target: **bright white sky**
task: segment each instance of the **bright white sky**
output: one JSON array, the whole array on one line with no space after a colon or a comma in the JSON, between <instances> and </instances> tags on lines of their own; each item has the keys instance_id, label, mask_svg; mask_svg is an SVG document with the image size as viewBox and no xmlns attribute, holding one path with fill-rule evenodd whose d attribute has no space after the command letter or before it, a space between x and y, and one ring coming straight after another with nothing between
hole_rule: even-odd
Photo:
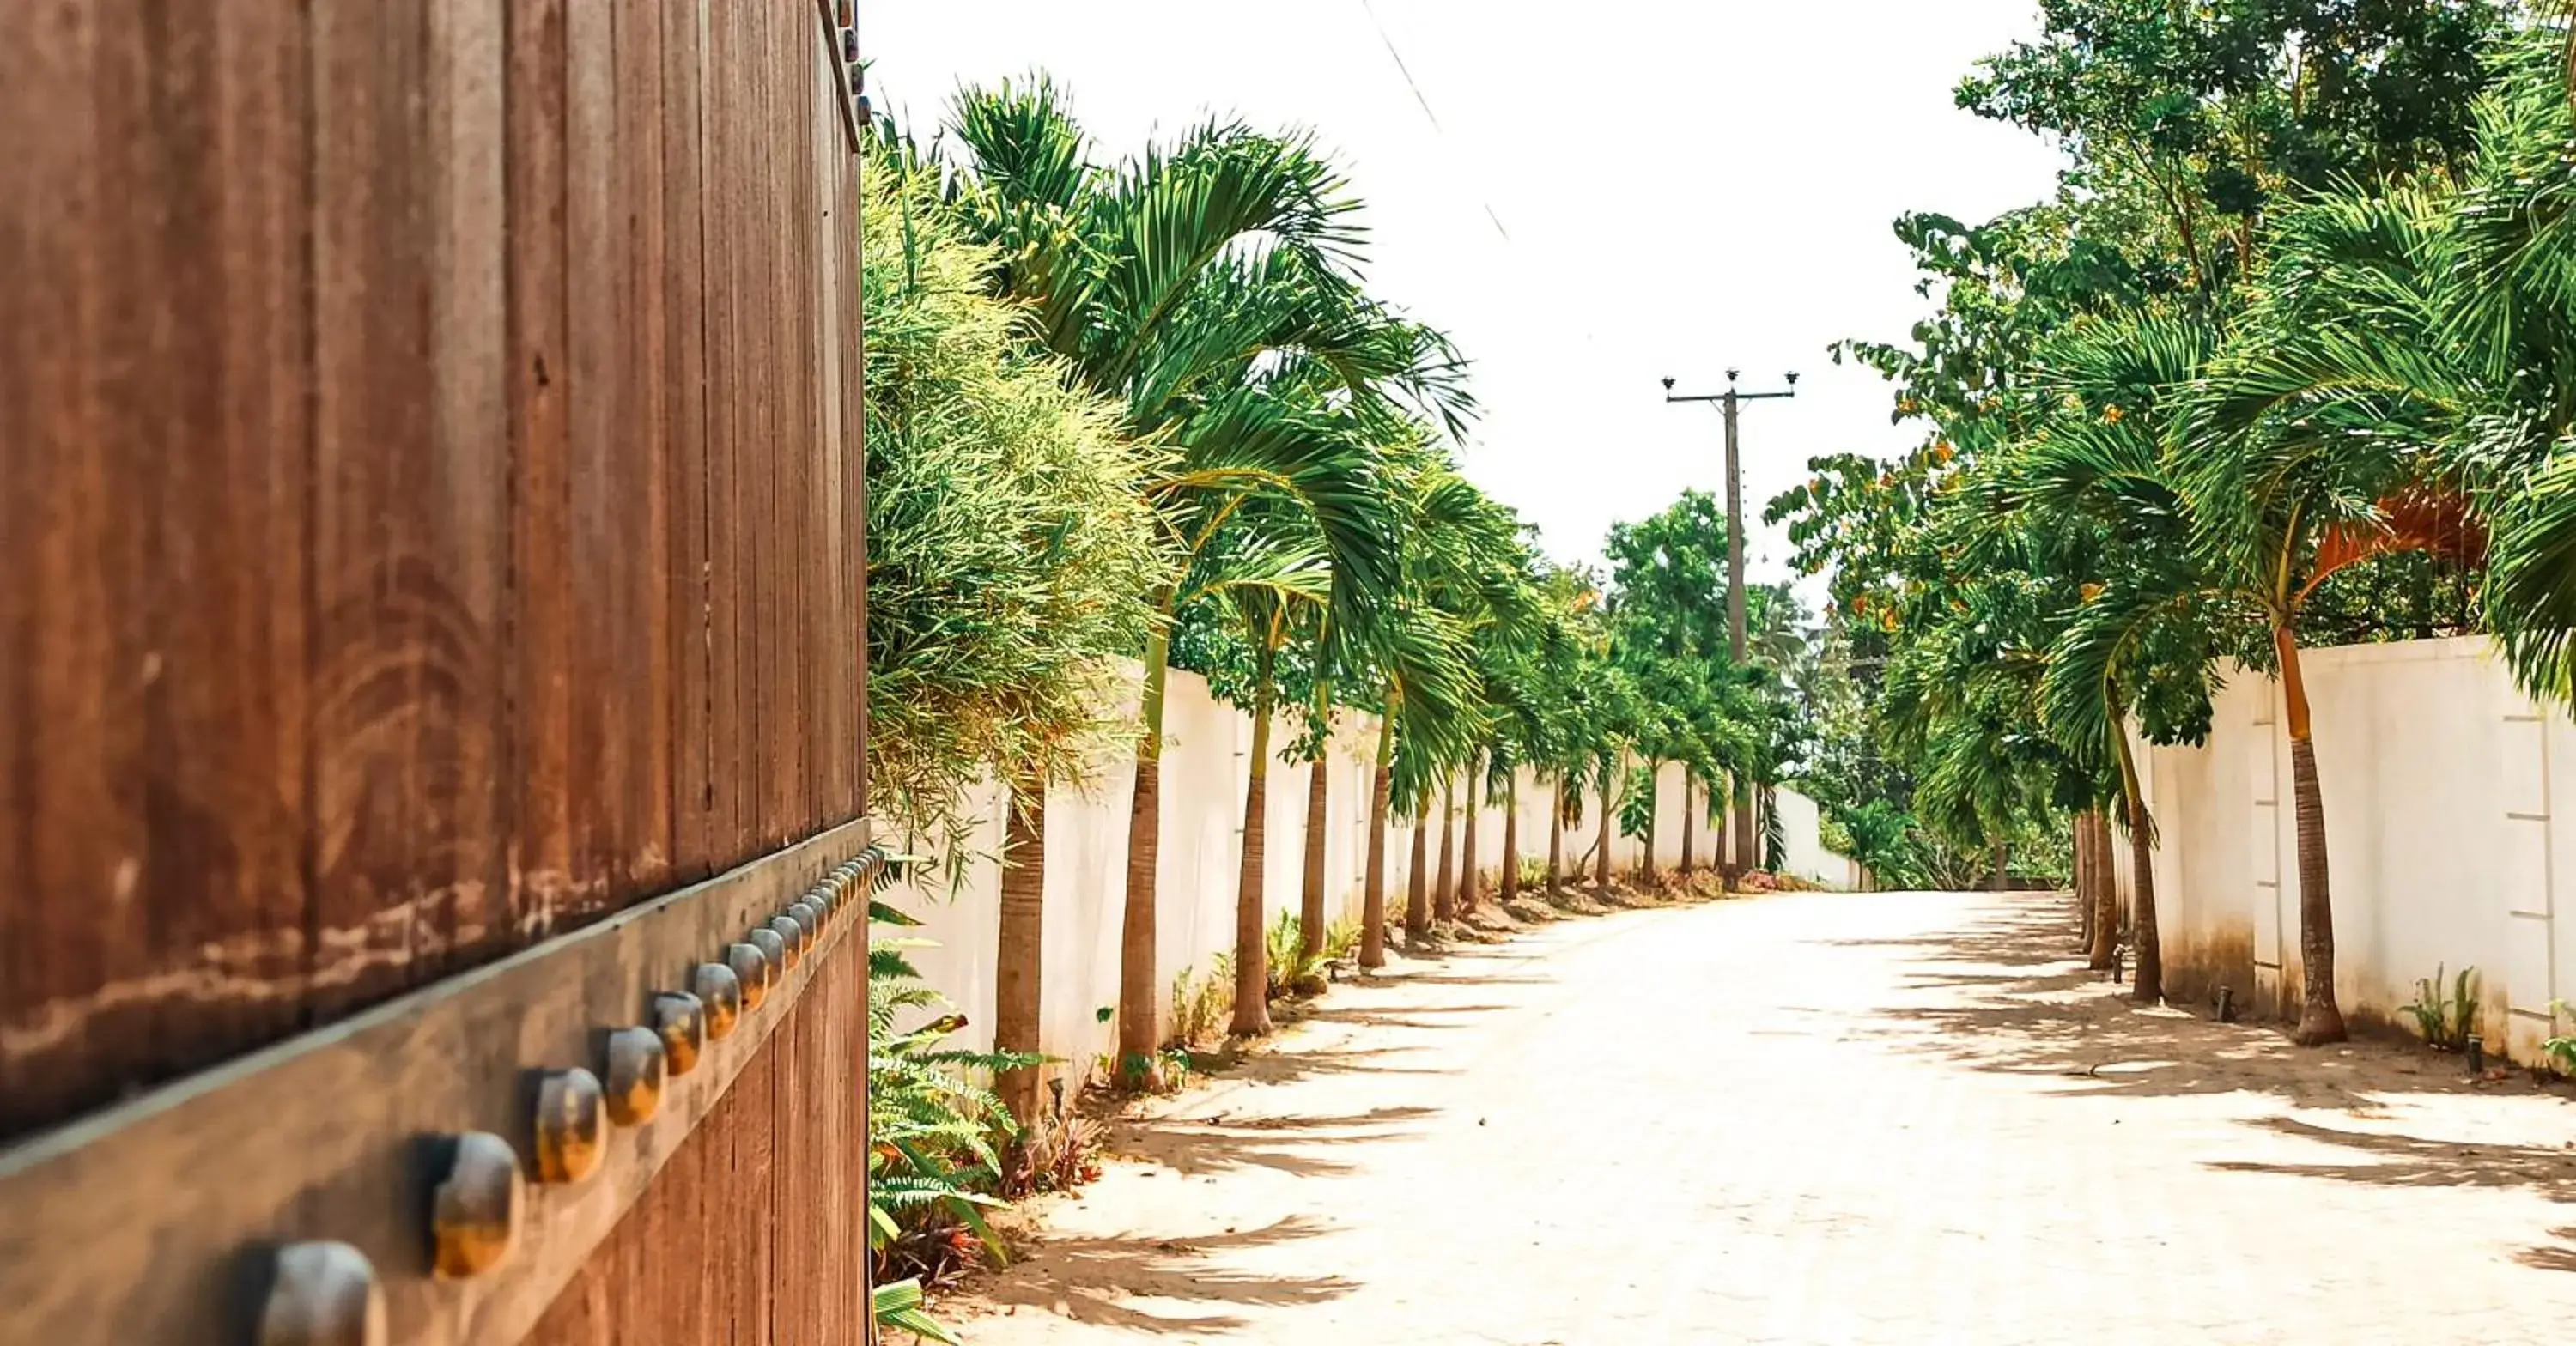
<instances>
[{"instance_id":1,"label":"bright white sky","mask_svg":"<svg viewBox=\"0 0 2576 1346\"><path fill-rule=\"evenodd\" d=\"M1345 164L1369 209L1373 291L1451 333L1474 361L1484 414L1464 459L1470 476L1537 524L1552 555L1594 562L1609 524L1655 512L1686 487L1722 490L1720 416L1711 406L1665 406L1657 378L1670 373L1684 392L1720 389L1727 366L1741 366L1747 391L1778 388L1783 370L1802 372L1798 399L1747 406L1743 436L1753 579L1786 575L1787 540L1757 523L1762 502L1803 478L1808 456L1845 450L1890 455L1913 447L1917 431L1889 424L1890 393L1873 372L1829 362L1827 344L1848 336L1900 340L1926 308L1890 222L1908 209L1938 210L1974 222L2049 193L2059 157L2036 139L1954 109L1950 90L1974 60L2037 28L2035 0L1585 0L1571 5L1454 0L1312 0L1294 5L1215 0L861 0L859 21L873 97L925 134L955 88L1044 67L1063 84L1107 158L1216 112L1268 127L1306 126ZM1435 129L1370 20L1372 8L1438 121Z\"/></svg>"}]
</instances>

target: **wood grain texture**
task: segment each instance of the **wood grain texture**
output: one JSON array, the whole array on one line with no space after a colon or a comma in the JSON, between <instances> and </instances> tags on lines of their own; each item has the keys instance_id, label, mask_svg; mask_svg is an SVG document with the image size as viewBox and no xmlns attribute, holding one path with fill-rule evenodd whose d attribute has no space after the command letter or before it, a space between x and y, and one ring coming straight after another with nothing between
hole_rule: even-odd
<instances>
[{"instance_id":1,"label":"wood grain texture","mask_svg":"<svg viewBox=\"0 0 2576 1346\"><path fill-rule=\"evenodd\" d=\"M67 0L30 9L0 54L0 141L13 181L0 199L0 604L0 832L0 1132L4 1141L389 998L860 814L864 676L857 268L854 170L832 85L837 37L810 5L591 0Z\"/></svg>"}]
</instances>

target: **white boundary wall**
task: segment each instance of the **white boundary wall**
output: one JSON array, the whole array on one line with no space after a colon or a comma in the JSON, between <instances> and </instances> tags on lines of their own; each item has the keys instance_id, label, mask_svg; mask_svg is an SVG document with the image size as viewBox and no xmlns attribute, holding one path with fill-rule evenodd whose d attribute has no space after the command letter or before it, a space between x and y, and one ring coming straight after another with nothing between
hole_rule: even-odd
<instances>
[{"instance_id":1,"label":"white boundary wall","mask_svg":"<svg viewBox=\"0 0 2576 1346\"><path fill-rule=\"evenodd\" d=\"M1158 986L1168 1020L1170 987L1181 970L1204 976L1216 954L1231 950L1251 717L1215 699L1199 676L1174 670L1167 683L1158 920ZM1101 760L1086 789L1059 785L1050 792L1042 1002L1045 1052L1085 1069L1114 1048L1115 1029L1099 1013L1117 1003L1128 815L1134 764L1123 751ZM938 876L896 888L886 899L925 923L922 931L878 931L880 939L916 935L936 942L907 955L928 981L967 1015L962 1045L990 1046L994 1008L1002 789L986 785L969 802L981 822L963 882L953 894ZM1335 920L1358 920L1362 910L1377 717L1346 712L1338 718L1328 761L1327 905ZM1266 814L1265 906L1271 920L1300 906L1310 765L1278 758L1272 765ZM1520 854L1545 861L1552 787L1524 770L1517 794ZM1658 866L1677 866L1681 849L1681 768L1667 764L1659 775ZM1486 798L1480 786L1477 851L1488 897L1497 891L1504 851L1504 800ZM1406 898L1413 820L1396 815L1388 828L1386 892L1392 926ZM1815 843L1813 806L1783 790L1779 796L1794 868L1804 856L1831 856ZM1597 835L1598 799L1587 797L1581 820L1567 829L1564 857L1569 873L1586 876ZM1703 868L1714 863L1718 829L1705 820L1705 794L1695 790L1694 858ZM1638 864L1643 845L1613 826L1613 868L1624 875ZM1435 804L1428 862L1436 871L1440 818ZM1137 695L1132 671L1125 698L1131 716Z\"/></svg>"},{"instance_id":2,"label":"white boundary wall","mask_svg":"<svg viewBox=\"0 0 2576 1346\"><path fill-rule=\"evenodd\" d=\"M2347 1015L2362 1021L2401 1022L2416 979L2475 965L2483 983L2482 1036L2528 1061L2549 1029L2551 1000L2576 997L2576 919L2556 920L2554 894L2576 856L2576 806L2558 817L2555 777L2576 768L2576 724L2520 694L2482 636L2304 651L2333 891L2337 996ZM2259 1011L2294 1017L2300 988L2297 844L2288 742L2275 681L2230 668L2206 746L2146 749L2140 760L2159 840L2154 870L2169 997L2201 1005L2223 981ZM2120 885L2132 900L2124 838Z\"/></svg>"}]
</instances>

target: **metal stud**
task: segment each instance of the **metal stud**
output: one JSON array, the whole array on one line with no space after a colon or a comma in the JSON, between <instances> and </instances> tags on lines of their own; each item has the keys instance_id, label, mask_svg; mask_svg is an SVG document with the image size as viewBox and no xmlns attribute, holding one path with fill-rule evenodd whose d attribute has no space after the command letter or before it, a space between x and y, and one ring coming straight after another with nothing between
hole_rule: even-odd
<instances>
[{"instance_id":1,"label":"metal stud","mask_svg":"<svg viewBox=\"0 0 2576 1346\"><path fill-rule=\"evenodd\" d=\"M753 928L746 936L746 940L763 955L771 972L769 983L763 987L764 993L775 985L776 978L787 968L787 950L785 938L776 930L764 923ZM746 978L746 987L750 979Z\"/></svg>"},{"instance_id":2,"label":"metal stud","mask_svg":"<svg viewBox=\"0 0 2576 1346\"><path fill-rule=\"evenodd\" d=\"M371 1261L355 1247L342 1242L308 1242L287 1245L276 1252L270 1289L261 1314L258 1335L259 1346L381 1346L389 1337L385 1300Z\"/></svg>"},{"instance_id":3,"label":"metal stud","mask_svg":"<svg viewBox=\"0 0 2576 1346\"><path fill-rule=\"evenodd\" d=\"M705 1005L699 996L684 992L660 992L654 998L652 1007L654 1027L662 1041L668 1073L674 1077L688 1074L696 1064L707 1037Z\"/></svg>"},{"instance_id":4,"label":"metal stud","mask_svg":"<svg viewBox=\"0 0 2576 1346\"><path fill-rule=\"evenodd\" d=\"M735 969L722 961L697 965L692 974L692 992L703 1006L705 1037L709 1040L720 1040L730 1035L736 1025L743 1007L743 984Z\"/></svg>"},{"instance_id":5,"label":"metal stud","mask_svg":"<svg viewBox=\"0 0 2576 1346\"><path fill-rule=\"evenodd\" d=\"M808 938L808 931L805 925L790 915L781 913L768 923L767 929L780 939L785 955L785 967L792 969L802 962Z\"/></svg>"},{"instance_id":6,"label":"metal stud","mask_svg":"<svg viewBox=\"0 0 2576 1346\"><path fill-rule=\"evenodd\" d=\"M748 1012L758 1010L774 981L774 965L757 943L735 943L727 949L726 962L739 982L739 1000L741 1011Z\"/></svg>"},{"instance_id":7,"label":"metal stud","mask_svg":"<svg viewBox=\"0 0 2576 1346\"><path fill-rule=\"evenodd\" d=\"M534 1126L537 1179L542 1183L559 1184L580 1183L597 1170L603 1156L607 1121L606 1099L599 1079L590 1071L579 1067L546 1073L540 1080Z\"/></svg>"},{"instance_id":8,"label":"metal stud","mask_svg":"<svg viewBox=\"0 0 2576 1346\"><path fill-rule=\"evenodd\" d=\"M813 898L809 897L792 904L788 909L788 913L804 930L809 945L824 926L825 911Z\"/></svg>"},{"instance_id":9,"label":"metal stud","mask_svg":"<svg viewBox=\"0 0 2576 1346\"><path fill-rule=\"evenodd\" d=\"M608 1038L606 1057L606 1110L611 1121L620 1126L636 1126L650 1120L658 1110L666 1080L667 1058L661 1035L652 1028L632 1027L613 1031Z\"/></svg>"},{"instance_id":10,"label":"metal stud","mask_svg":"<svg viewBox=\"0 0 2576 1346\"><path fill-rule=\"evenodd\" d=\"M439 1279L462 1279L479 1275L498 1265L512 1247L520 1229L524 1199L524 1181L518 1158L507 1141L489 1132L469 1132L458 1135L448 1173L434 1193L431 1219L434 1273Z\"/></svg>"}]
</instances>

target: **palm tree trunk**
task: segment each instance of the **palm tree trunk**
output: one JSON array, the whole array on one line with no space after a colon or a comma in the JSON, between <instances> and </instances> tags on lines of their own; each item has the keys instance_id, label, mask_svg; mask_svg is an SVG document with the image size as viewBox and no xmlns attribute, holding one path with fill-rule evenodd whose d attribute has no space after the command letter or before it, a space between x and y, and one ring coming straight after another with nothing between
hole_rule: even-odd
<instances>
[{"instance_id":1,"label":"palm tree trunk","mask_svg":"<svg viewBox=\"0 0 2576 1346\"><path fill-rule=\"evenodd\" d=\"M1480 889L1478 838L1479 810L1477 804L1477 791L1480 773L1478 759L1471 756L1466 775L1466 794L1462 852L1460 860L1460 882L1457 906L1460 916L1472 914L1476 907Z\"/></svg>"},{"instance_id":2,"label":"palm tree trunk","mask_svg":"<svg viewBox=\"0 0 2576 1346\"><path fill-rule=\"evenodd\" d=\"M1732 804L1718 797L1730 777L1721 775L1710 783L1710 807L1714 815L1711 862L1720 877L1722 891L1737 891L1740 879L1732 862Z\"/></svg>"},{"instance_id":3,"label":"palm tree trunk","mask_svg":"<svg viewBox=\"0 0 2576 1346\"><path fill-rule=\"evenodd\" d=\"M1168 652L1167 627L1158 626L1147 647L1135 779L1130 813L1121 952L1117 1073L1130 1088L1160 1088L1161 1078L1157 1056L1160 1046L1157 922L1160 774ZM1171 601L1167 594L1160 605L1168 616Z\"/></svg>"},{"instance_id":4,"label":"palm tree trunk","mask_svg":"<svg viewBox=\"0 0 2576 1346\"><path fill-rule=\"evenodd\" d=\"M1565 782L1564 773L1560 770L1554 776L1550 807L1550 835L1546 885L1546 893L1552 897L1561 895L1563 891L1563 861Z\"/></svg>"},{"instance_id":5,"label":"palm tree trunk","mask_svg":"<svg viewBox=\"0 0 2576 1346\"><path fill-rule=\"evenodd\" d=\"M1499 900L1508 903L1519 895L1519 856L1517 826L1517 769L1507 779L1504 822L1502 874L1499 883Z\"/></svg>"},{"instance_id":6,"label":"palm tree trunk","mask_svg":"<svg viewBox=\"0 0 2576 1346\"><path fill-rule=\"evenodd\" d=\"M1328 749L1319 753L1310 768L1305 827L1300 916L1300 948L1309 960L1320 954L1325 945L1327 921L1325 895L1325 877L1327 846L1328 795L1331 757Z\"/></svg>"},{"instance_id":7,"label":"palm tree trunk","mask_svg":"<svg viewBox=\"0 0 2576 1346\"><path fill-rule=\"evenodd\" d=\"M1749 782L1739 777L1735 783L1736 802L1734 811L1735 845L1735 867L1738 877L1758 867L1753 793Z\"/></svg>"},{"instance_id":8,"label":"palm tree trunk","mask_svg":"<svg viewBox=\"0 0 2576 1346\"><path fill-rule=\"evenodd\" d=\"M1266 688L1256 692L1238 883L1235 943L1235 996L1230 1032L1236 1037L1259 1037L1273 1029L1267 1006L1268 977L1265 920L1266 803L1271 719ZM1269 659L1266 649L1261 660L1265 681Z\"/></svg>"},{"instance_id":9,"label":"palm tree trunk","mask_svg":"<svg viewBox=\"0 0 2576 1346\"><path fill-rule=\"evenodd\" d=\"M2335 950L2324 815L2313 746L2311 716L2294 628L2285 621L2275 624L2274 635L2290 736L2296 811L2303 1005L2294 1040L2300 1046L2317 1046L2344 1041L2348 1035L2334 989Z\"/></svg>"},{"instance_id":10,"label":"palm tree trunk","mask_svg":"<svg viewBox=\"0 0 2576 1346\"><path fill-rule=\"evenodd\" d=\"M1407 889L1407 905L1404 925L1408 943L1417 943L1428 935L1430 917L1427 849L1430 832L1429 813L1429 797L1427 789L1418 803L1411 841L1411 853Z\"/></svg>"},{"instance_id":11,"label":"palm tree trunk","mask_svg":"<svg viewBox=\"0 0 2576 1346\"><path fill-rule=\"evenodd\" d=\"M2008 840L1998 839L1993 842L1990 887L1991 891L2002 892L2007 890Z\"/></svg>"},{"instance_id":12,"label":"palm tree trunk","mask_svg":"<svg viewBox=\"0 0 2576 1346\"><path fill-rule=\"evenodd\" d=\"M1605 895L1611 886L1611 851L1613 835L1612 811L1613 803L1613 782L1616 774L1615 759L1604 759L1598 791L1597 839L1595 853L1595 887Z\"/></svg>"},{"instance_id":13,"label":"palm tree trunk","mask_svg":"<svg viewBox=\"0 0 2576 1346\"><path fill-rule=\"evenodd\" d=\"M2119 930L2117 886L2115 880L2107 814L2098 808L2083 815L2088 835L2088 857L2091 867L2089 888L2092 905L2087 967L2097 971L2109 971L2115 964Z\"/></svg>"},{"instance_id":14,"label":"palm tree trunk","mask_svg":"<svg viewBox=\"0 0 2576 1346\"><path fill-rule=\"evenodd\" d=\"M2160 933L2152 865L2152 824L2131 748L2124 730L2115 722L2113 729L2122 777L2133 877L2132 928L2135 968L2132 990L2132 1000L2143 1005L2156 1005L2162 1001Z\"/></svg>"},{"instance_id":15,"label":"palm tree trunk","mask_svg":"<svg viewBox=\"0 0 2576 1346\"><path fill-rule=\"evenodd\" d=\"M2073 851L2072 884L2079 923L2078 947L2090 955L2095 922L2094 897L2095 880L2091 850L2091 812L2085 811L2074 814L2070 828Z\"/></svg>"},{"instance_id":16,"label":"palm tree trunk","mask_svg":"<svg viewBox=\"0 0 2576 1346\"><path fill-rule=\"evenodd\" d=\"M1386 717L1382 720L1371 793L1369 838L1364 886L1363 934L1359 960L1361 968L1373 970L1386 965L1385 871L1395 720L1401 693L1390 691Z\"/></svg>"},{"instance_id":17,"label":"palm tree trunk","mask_svg":"<svg viewBox=\"0 0 2576 1346\"><path fill-rule=\"evenodd\" d=\"M1658 763L1650 757L1645 760L1645 819L1643 856L1640 868L1641 883L1652 886L1656 877L1657 812L1659 785Z\"/></svg>"},{"instance_id":18,"label":"palm tree trunk","mask_svg":"<svg viewBox=\"0 0 2576 1346\"><path fill-rule=\"evenodd\" d=\"M1453 858L1455 847L1455 795L1453 779L1444 779L1442 787L1443 799L1438 875L1434 890L1435 918L1444 925L1456 917Z\"/></svg>"},{"instance_id":19,"label":"palm tree trunk","mask_svg":"<svg viewBox=\"0 0 2576 1346\"><path fill-rule=\"evenodd\" d=\"M1693 781L1690 774L1686 769L1683 780L1681 845L1678 873L1685 876L1691 873L1694 861L1693 819L1692 814Z\"/></svg>"},{"instance_id":20,"label":"palm tree trunk","mask_svg":"<svg viewBox=\"0 0 2576 1346\"><path fill-rule=\"evenodd\" d=\"M996 960L994 1045L998 1052L1035 1055L1041 1051L1044 886L1046 835L1044 784L1030 773L1014 786L1006 817L1006 830L1000 888ZM1033 1066L1001 1072L995 1080L996 1093L1024 1133L1036 1123L1040 1094L1040 1068Z\"/></svg>"}]
</instances>

